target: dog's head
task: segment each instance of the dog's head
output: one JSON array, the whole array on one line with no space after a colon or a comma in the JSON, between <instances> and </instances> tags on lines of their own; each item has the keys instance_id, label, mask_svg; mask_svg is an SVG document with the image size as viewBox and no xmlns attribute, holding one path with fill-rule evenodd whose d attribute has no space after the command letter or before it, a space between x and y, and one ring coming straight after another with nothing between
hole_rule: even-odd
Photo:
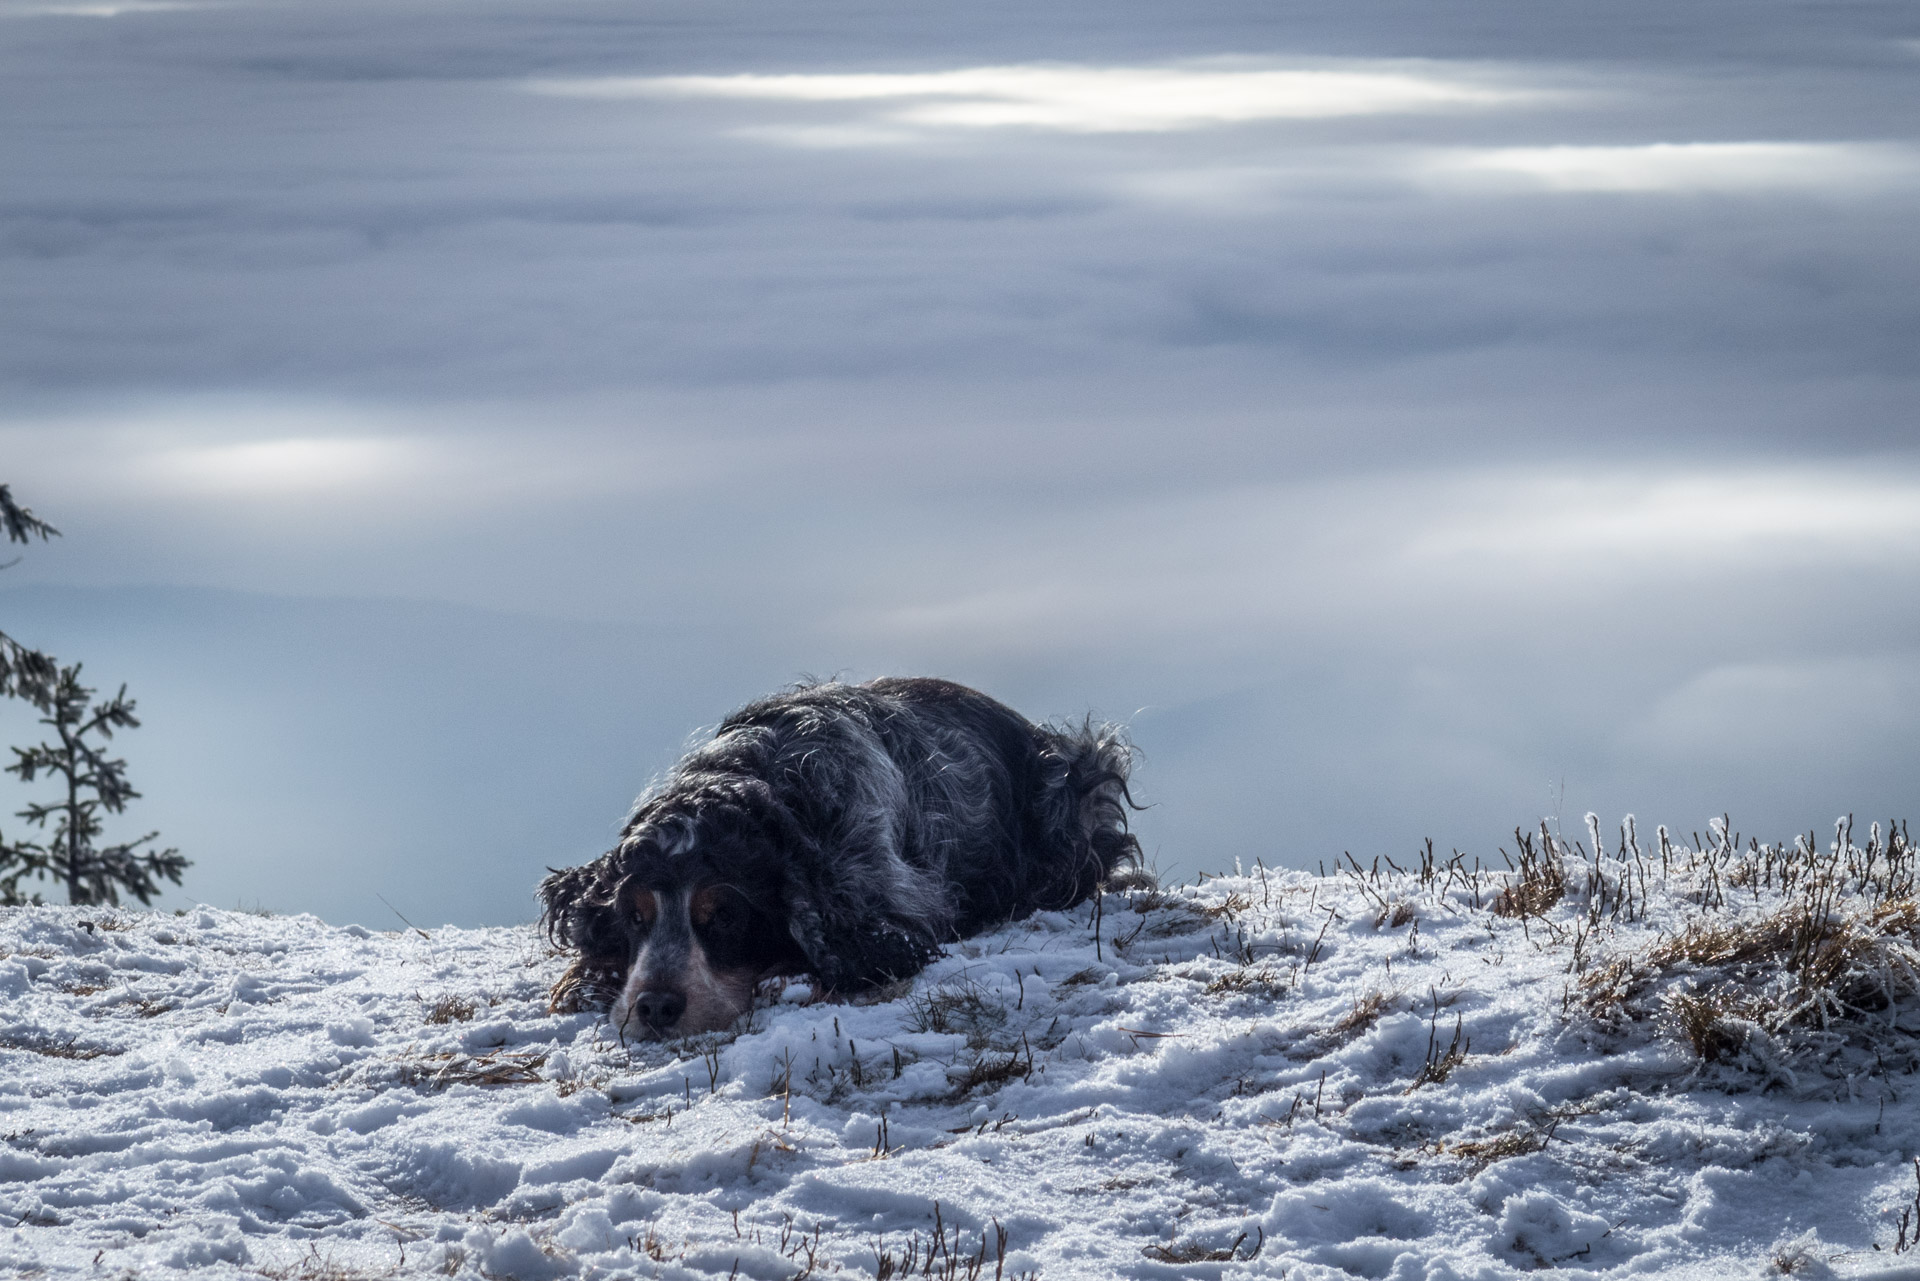
<instances>
[{"instance_id":1,"label":"dog's head","mask_svg":"<svg viewBox=\"0 0 1920 1281\"><path fill-rule=\"evenodd\" d=\"M661 805L640 811L630 822L619 847L590 864L553 873L540 885L544 925L552 941L579 954L553 992L556 1008L607 1007L614 1031L626 1039L660 1039L725 1028L751 1007L755 985L765 977L805 969L805 959L788 928L778 836L735 798L728 804Z\"/></svg>"}]
</instances>

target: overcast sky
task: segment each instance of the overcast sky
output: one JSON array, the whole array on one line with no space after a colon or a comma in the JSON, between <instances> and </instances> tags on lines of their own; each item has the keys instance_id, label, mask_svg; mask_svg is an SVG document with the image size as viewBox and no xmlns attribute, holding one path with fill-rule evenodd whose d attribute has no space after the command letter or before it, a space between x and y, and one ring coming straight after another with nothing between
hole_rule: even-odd
<instances>
[{"instance_id":1,"label":"overcast sky","mask_svg":"<svg viewBox=\"0 0 1920 1281\"><path fill-rule=\"evenodd\" d=\"M1493 859L1515 825L1592 810L1692 832L1721 811L1762 839L1913 810L1920 665L1920 18L1908 4L967 3L232 3L0 0L0 479L66 533L4 574L0 627L140 697L147 724L122 742L146 797L133 814L197 861L175 902L243 903L392 926L382 895L418 923L525 920L541 869L603 850L634 792L736 703L805 674L937 673L974 683L1036 717L1105 714L1134 724L1146 845L1166 872L1406 854L1425 837ZM19 706L0 714L14 742L33 729Z\"/></svg>"}]
</instances>

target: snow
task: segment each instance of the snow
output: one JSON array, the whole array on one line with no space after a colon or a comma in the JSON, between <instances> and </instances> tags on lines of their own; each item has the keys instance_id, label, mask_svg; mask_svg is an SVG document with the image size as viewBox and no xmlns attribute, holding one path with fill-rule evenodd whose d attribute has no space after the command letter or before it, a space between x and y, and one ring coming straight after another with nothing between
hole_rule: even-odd
<instances>
[{"instance_id":1,"label":"snow","mask_svg":"<svg viewBox=\"0 0 1920 1281\"><path fill-rule=\"evenodd\" d=\"M1612 1028L1581 1010L1579 976L1675 932L1700 911L1701 879L1677 866L1634 913L1594 916L1579 889L1531 920L1488 911L1500 877L1240 873L1162 892L1134 890L957 944L906 989L866 1003L814 1002L794 983L732 1035L623 1047L594 1016L549 1013L543 996L561 963L529 928L390 932L202 908L180 915L47 907L0 909L0 1275L356 1277L873 1277L891 1267L936 1276L1365 1278L1448 1281L1523 1275L1710 1277L1775 1274L1920 1279L1919 1253L1895 1253L1902 1211L1914 1205L1920 1131L1908 1034L1888 1022L1868 1050L1750 1036L1750 1053L1709 1064L1660 1019ZM1728 920L1755 919L1782 901L1757 889L1716 910Z\"/></svg>"}]
</instances>

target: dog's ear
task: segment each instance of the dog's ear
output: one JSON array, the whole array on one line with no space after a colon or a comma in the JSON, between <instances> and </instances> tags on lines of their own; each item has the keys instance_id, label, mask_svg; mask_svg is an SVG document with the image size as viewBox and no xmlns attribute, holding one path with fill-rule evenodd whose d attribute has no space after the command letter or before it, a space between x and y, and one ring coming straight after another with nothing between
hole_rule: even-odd
<instances>
[{"instance_id":1,"label":"dog's ear","mask_svg":"<svg viewBox=\"0 0 1920 1281\"><path fill-rule=\"evenodd\" d=\"M582 918L593 906L594 892L601 877L601 859L592 863L565 869L549 869L550 874L540 882L536 893L541 905L540 928L555 946L579 947L577 934L583 922Z\"/></svg>"},{"instance_id":2,"label":"dog's ear","mask_svg":"<svg viewBox=\"0 0 1920 1281\"><path fill-rule=\"evenodd\" d=\"M623 979L626 959L613 908L617 888L616 873L611 854L591 863L563 870L551 869L536 891L542 906L540 927L554 946L577 953L571 963L551 989L549 1007L556 1012L574 1012L607 1004Z\"/></svg>"},{"instance_id":3,"label":"dog's ear","mask_svg":"<svg viewBox=\"0 0 1920 1281\"><path fill-rule=\"evenodd\" d=\"M815 889L803 872L804 863L797 860L788 864L785 881L785 899L789 931L805 956L810 970L826 991L849 995L913 976L940 953L936 943L883 919L876 920L871 911L849 910Z\"/></svg>"},{"instance_id":4,"label":"dog's ear","mask_svg":"<svg viewBox=\"0 0 1920 1281\"><path fill-rule=\"evenodd\" d=\"M788 930L814 976L826 991L851 994L913 976L938 954L939 948L927 930L916 931L898 921L872 885L847 881L859 863L848 859L844 851L830 851L815 837L812 816L801 817L805 802L834 791L829 780L813 780L814 786L778 791L756 780L749 802L756 821L777 852L771 874L777 876Z\"/></svg>"}]
</instances>

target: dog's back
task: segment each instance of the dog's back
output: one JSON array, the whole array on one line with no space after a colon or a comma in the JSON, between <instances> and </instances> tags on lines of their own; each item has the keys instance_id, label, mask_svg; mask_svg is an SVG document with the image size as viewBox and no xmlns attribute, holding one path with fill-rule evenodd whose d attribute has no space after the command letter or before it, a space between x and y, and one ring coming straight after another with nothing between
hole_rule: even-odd
<instances>
[{"instance_id":1,"label":"dog's back","mask_svg":"<svg viewBox=\"0 0 1920 1281\"><path fill-rule=\"evenodd\" d=\"M785 692L745 707L720 726L719 737L738 725L780 726L792 735L787 752L816 752L832 734L821 721L842 718L870 734L898 775L903 793L882 806L901 820L890 845L905 864L936 879L947 938L963 936L1037 910L1066 908L1083 900L1117 870L1138 865L1138 844L1127 828L1131 749L1117 728L1088 721L1079 726L1037 725L997 700L961 684L934 678L884 678L863 684L819 684ZM804 794L814 801L877 800L848 778L838 786L814 786ZM827 828L849 816L816 814Z\"/></svg>"}]
</instances>

